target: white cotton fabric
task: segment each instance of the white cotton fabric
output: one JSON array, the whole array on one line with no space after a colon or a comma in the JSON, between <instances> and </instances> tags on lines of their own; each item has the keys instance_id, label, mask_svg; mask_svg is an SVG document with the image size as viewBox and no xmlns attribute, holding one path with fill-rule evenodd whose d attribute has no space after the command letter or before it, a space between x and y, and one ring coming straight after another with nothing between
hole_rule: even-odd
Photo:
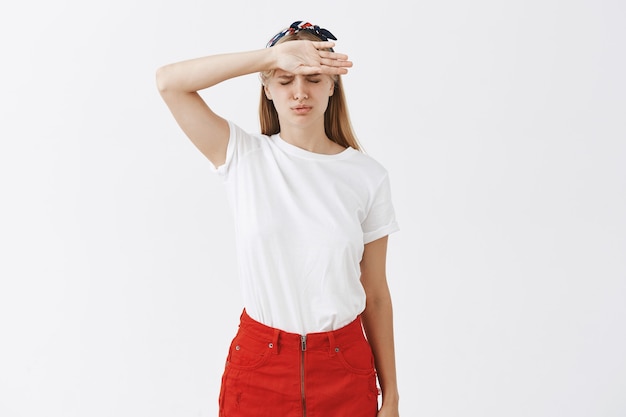
<instances>
[{"instance_id":1,"label":"white cotton fabric","mask_svg":"<svg viewBox=\"0 0 626 417\"><path fill-rule=\"evenodd\" d=\"M249 134L229 121L230 134L225 163L215 170L223 179L234 216L239 276L245 309L252 318L266 325L299 334L336 330L350 322L365 309L365 293L360 281L360 266L364 245L398 230L392 203L388 173L382 165L364 153L348 148L338 154L328 155L313 153L290 144L277 135Z\"/></svg>"}]
</instances>

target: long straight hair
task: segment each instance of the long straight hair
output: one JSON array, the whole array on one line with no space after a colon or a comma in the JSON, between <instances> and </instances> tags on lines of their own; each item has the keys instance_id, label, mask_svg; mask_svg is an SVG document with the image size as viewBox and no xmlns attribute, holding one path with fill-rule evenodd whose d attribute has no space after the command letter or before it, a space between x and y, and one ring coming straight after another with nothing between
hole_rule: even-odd
<instances>
[{"instance_id":1,"label":"long straight hair","mask_svg":"<svg viewBox=\"0 0 626 417\"><path fill-rule=\"evenodd\" d=\"M333 95L330 96L328 106L325 112L324 119L325 134L334 142L344 147L351 147L357 150L361 150L361 148L352 127L349 114L342 81L340 75L332 75L335 84ZM280 124L278 114L272 101L267 98L264 91L264 85L267 80L273 76L274 70L263 72L259 75L262 82L259 109L259 113L261 133L267 135L272 135L280 132ZM301 31L291 35L287 35L280 39L277 43L302 39L316 41L320 41L320 39L314 35L305 31Z\"/></svg>"}]
</instances>

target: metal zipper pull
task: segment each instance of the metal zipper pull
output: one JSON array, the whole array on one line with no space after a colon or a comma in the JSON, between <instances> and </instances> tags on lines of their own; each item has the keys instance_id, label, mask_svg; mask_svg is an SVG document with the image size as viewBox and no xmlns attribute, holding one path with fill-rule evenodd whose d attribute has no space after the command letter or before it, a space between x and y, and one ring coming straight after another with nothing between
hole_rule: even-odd
<instances>
[{"instance_id":1,"label":"metal zipper pull","mask_svg":"<svg viewBox=\"0 0 626 417\"><path fill-rule=\"evenodd\" d=\"M302 351L306 351L306 335L301 335L301 349Z\"/></svg>"}]
</instances>

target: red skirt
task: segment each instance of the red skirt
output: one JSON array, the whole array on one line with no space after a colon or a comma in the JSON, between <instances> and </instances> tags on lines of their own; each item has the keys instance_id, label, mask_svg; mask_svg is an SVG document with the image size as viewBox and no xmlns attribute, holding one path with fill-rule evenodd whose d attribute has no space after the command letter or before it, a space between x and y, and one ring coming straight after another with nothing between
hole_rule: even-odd
<instances>
[{"instance_id":1,"label":"red skirt","mask_svg":"<svg viewBox=\"0 0 626 417\"><path fill-rule=\"evenodd\" d=\"M313 333L303 336L266 326L250 318L244 309L237 334L231 343L222 380L219 402L219 417L375 417L378 409L378 391L372 351L364 335L360 317L341 329L329 332Z\"/></svg>"}]
</instances>

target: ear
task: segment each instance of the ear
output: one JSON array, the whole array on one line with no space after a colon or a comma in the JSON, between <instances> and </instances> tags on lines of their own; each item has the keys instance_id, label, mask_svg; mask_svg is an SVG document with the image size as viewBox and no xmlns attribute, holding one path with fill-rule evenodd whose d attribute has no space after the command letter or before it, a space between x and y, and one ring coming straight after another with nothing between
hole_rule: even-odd
<instances>
[{"instance_id":1,"label":"ear","mask_svg":"<svg viewBox=\"0 0 626 417\"><path fill-rule=\"evenodd\" d=\"M269 88L265 83L263 86L263 88L267 99L271 101L272 99L271 94Z\"/></svg>"},{"instance_id":2,"label":"ear","mask_svg":"<svg viewBox=\"0 0 626 417\"><path fill-rule=\"evenodd\" d=\"M335 86L335 82L331 82L331 88L330 86L329 96L332 96L334 94Z\"/></svg>"}]
</instances>

